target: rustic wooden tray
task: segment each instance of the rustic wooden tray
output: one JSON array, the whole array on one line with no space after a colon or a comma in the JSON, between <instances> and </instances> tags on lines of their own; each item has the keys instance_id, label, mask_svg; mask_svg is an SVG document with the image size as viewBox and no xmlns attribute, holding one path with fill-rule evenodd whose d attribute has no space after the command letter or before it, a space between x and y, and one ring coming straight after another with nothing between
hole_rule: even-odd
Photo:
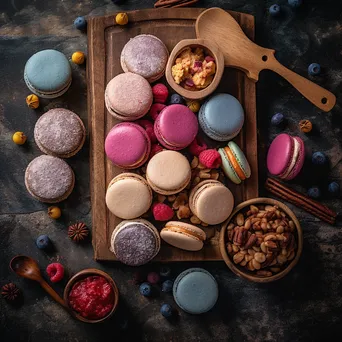
<instances>
[{"instance_id":1,"label":"rustic wooden tray","mask_svg":"<svg viewBox=\"0 0 342 342\"><path fill-rule=\"evenodd\" d=\"M197 16L205 9L191 8L177 9L150 9L128 12L129 24L123 27L115 25L115 14L103 17L90 18L88 22L88 63L87 67L88 85L88 99L90 146L90 181L92 208L92 227L94 254L95 260L115 260L115 256L109 250L111 233L120 220L107 210L105 202L105 195L107 186L113 177L123 171L115 167L106 157L104 150L104 143L106 135L117 122L106 110L104 100L105 85L116 75L123 72L120 65L120 58L121 50L129 39L140 34L152 34L160 38L166 45L170 51L182 39L195 38L195 23ZM252 177L239 186L226 182L234 195L236 204L248 199L258 196L257 138L255 84L246 77L244 73L237 70L226 68L223 78L217 91L230 93L239 99L245 110L245 124L240 134L234 139L244 151L251 166L252 172ZM210 227L205 229L209 238L201 252L188 252L177 249L166 244L162 244L161 250L155 260L162 261L222 260L219 248L219 227ZM254 39L254 16L235 12L230 12L239 23L249 38Z\"/></svg>"}]
</instances>

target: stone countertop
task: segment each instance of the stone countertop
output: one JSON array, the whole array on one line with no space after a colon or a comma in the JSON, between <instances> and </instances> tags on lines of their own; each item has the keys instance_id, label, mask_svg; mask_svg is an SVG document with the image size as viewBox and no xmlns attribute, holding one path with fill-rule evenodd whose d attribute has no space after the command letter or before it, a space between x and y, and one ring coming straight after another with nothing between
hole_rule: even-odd
<instances>
[{"instance_id":1,"label":"stone countertop","mask_svg":"<svg viewBox=\"0 0 342 342\"><path fill-rule=\"evenodd\" d=\"M33 140L33 128L38 117L50 108L62 106L75 111L87 123L85 68L73 65L73 82L69 91L62 97L51 101L45 100L36 112L26 107L25 98L29 93L22 78L25 62L33 53L46 48L55 48L70 56L76 50L86 51L86 35L73 28L73 20L80 15L93 16L109 14L115 11L148 8L153 6L153 0L124 0L119 7L108 0L59 0L2 0L0 4L0 186L0 285L13 281L23 290L24 303L19 307L11 306L0 297L0 341L98 341L106 336L118 341L314 341L327 340L342 333L342 242L341 221L335 226L328 225L290 204L301 222L304 233L304 250L298 265L283 279L272 284L260 285L248 282L237 277L221 262L193 263L178 263L170 265L174 276L186 268L200 266L210 271L218 281L220 289L219 302L211 312L201 316L192 316L180 310L178 318L170 323L159 314L160 303L169 302L175 306L171 295L162 293L151 299L143 298L132 281L134 270L118 264L98 263L94 262L91 244L77 245L72 243L66 233L69 224L82 221L91 226L89 183L88 140L80 153L68 161L74 170L77 178L75 190L69 199L61 204L63 218L53 222L47 215L47 206L32 199L26 191L24 184L24 172L29 161L40 154ZM257 87L257 102L259 145L260 195L270 196L262 188L266 176L265 152L271 140L279 131L270 126L270 119L275 112L283 112L289 120L285 131L300 135L304 139L309 157L313 151L323 151L329 156L330 164L329 172L317 173L307 161L302 175L292 182L296 188L304 192L312 185L319 184L324 191L330 180L342 181L341 116L342 74L342 3L338 0L308 1L297 11L290 9L285 0L276 1L283 7L282 17L275 19L268 16L267 9L274 1L217 0L201 0L197 7L219 6L223 8L253 14L256 19L256 40L258 44L275 49L278 60L303 76L307 76L307 66L314 61L322 65L322 75L311 79L335 93L338 100L336 107L329 113L320 112L285 81L271 72L262 72ZM38 261L43 271L50 262L59 261L66 267L69 276L84 268L93 267L105 270L116 280L121 294L119 311L108 324L94 326L75 321L34 283L19 278L10 271L8 265L11 258L18 254L30 255ZM54 243L55 251L46 255L35 247L35 238L41 234L48 234ZM13 145L11 138L13 131L23 130L28 135L28 142L23 146ZM310 119L314 125L314 132L308 136L298 131L299 119ZM342 199L332 199L323 191L323 202L338 212L342 210ZM61 294L66 281L53 287ZM158 270L159 264L146 265L146 270Z\"/></svg>"}]
</instances>

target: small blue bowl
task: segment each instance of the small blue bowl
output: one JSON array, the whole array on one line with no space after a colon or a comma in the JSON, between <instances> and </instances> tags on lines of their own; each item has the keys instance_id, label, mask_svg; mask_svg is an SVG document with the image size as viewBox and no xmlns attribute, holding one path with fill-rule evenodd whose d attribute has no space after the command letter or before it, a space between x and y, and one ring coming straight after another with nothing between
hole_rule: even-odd
<instances>
[{"instance_id":1,"label":"small blue bowl","mask_svg":"<svg viewBox=\"0 0 342 342\"><path fill-rule=\"evenodd\" d=\"M205 134L212 139L216 141L229 141L238 135L244 123L244 111L239 101L231 95L222 93L213 96L210 98L201 106L198 118L200 126Z\"/></svg>"},{"instance_id":2,"label":"small blue bowl","mask_svg":"<svg viewBox=\"0 0 342 342\"><path fill-rule=\"evenodd\" d=\"M36 95L43 98L55 98L64 94L70 86L72 81L72 72L70 64L66 56L62 53L58 51L49 49L51 50L43 50L33 55L26 63L24 73L24 79L28 88Z\"/></svg>"},{"instance_id":3,"label":"small blue bowl","mask_svg":"<svg viewBox=\"0 0 342 342\"><path fill-rule=\"evenodd\" d=\"M173 291L174 300L181 309L188 313L195 314L201 314L206 312L213 308L218 298L218 286L214 277L207 271L201 268L190 268L179 275L174 282Z\"/></svg>"}]
</instances>

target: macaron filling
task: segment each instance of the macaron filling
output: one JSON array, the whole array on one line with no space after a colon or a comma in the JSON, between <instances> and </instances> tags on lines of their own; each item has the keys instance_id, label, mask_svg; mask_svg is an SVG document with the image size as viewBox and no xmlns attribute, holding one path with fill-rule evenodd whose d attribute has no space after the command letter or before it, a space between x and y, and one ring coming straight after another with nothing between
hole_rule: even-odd
<instances>
[{"instance_id":1,"label":"macaron filling","mask_svg":"<svg viewBox=\"0 0 342 342\"><path fill-rule=\"evenodd\" d=\"M224 149L225 152L228 157L229 161L234 169L240 180L245 180L246 178L246 176L240 165L236 159L235 156L232 151L227 145Z\"/></svg>"},{"instance_id":2,"label":"macaron filling","mask_svg":"<svg viewBox=\"0 0 342 342\"><path fill-rule=\"evenodd\" d=\"M172 226L168 226L164 228L163 229L163 230L168 231L176 232L182 234L197 238L198 239L202 241L206 240L204 239L206 238L202 235L204 234L200 234L187 228L184 228Z\"/></svg>"},{"instance_id":3,"label":"macaron filling","mask_svg":"<svg viewBox=\"0 0 342 342\"><path fill-rule=\"evenodd\" d=\"M288 177L293 170L296 164L299 157L300 147L300 143L295 139L291 137L291 138L293 141L293 150L292 157L290 161L290 163L288 167L283 173L279 175L280 178L285 179Z\"/></svg>"}]
</instances>

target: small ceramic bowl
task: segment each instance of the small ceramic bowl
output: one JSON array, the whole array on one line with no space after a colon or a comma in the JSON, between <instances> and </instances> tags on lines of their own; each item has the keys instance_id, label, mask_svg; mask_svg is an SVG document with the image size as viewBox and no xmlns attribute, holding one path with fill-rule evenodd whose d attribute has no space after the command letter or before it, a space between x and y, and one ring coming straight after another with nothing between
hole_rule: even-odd
<instances>
[{"instance_id":1,"label":"small ceramic bowl","mask_svg":"<svg viewBox=\"0 0 342 342\"><path fill-rule=\"evenodd\" d=\"M228 267L237 275L250 281L262 283L271 282L280 279L289 273L297 263L301 255L303 247L303 233L299 222L294 213L284 204L276 200L269 198L256 198L254 199L248 200L240 204L235 208L230 216L223 226L220 233L220 250L223 258ZM227 252L226 246L228 241L227 234L227 228L233 218L240 212L244 213L249 205L268 205L277 206L282 211L294 222L295 228L294 234L297 247L295 256L285 268L278 273L276 273L271 276L260 276L253 272L249 271L243 267L234 263L233 259Z\"/></svg>"},{"instance_id":2,"label":"small ceramic bowl","mask_svg":"<svg viewBox=\"0 0 342 342\"><path fill-rule=\"evenodd\" d=\"M119 292L117 287L113 279L106 273L100 270L96 269L84 269L73 276L68 282L64 290L64 295L63 297L66 304L69 309L71 314L77 319L83 322L90 323L99 323L104 321L111 317L114 313L118 305L119 297ZM73 310L69 303L69 293L75 283L90 276L100 276L104 278L109 282L112 287L114 294L114 301L112 310L104 317L100 319L88 319L80 315L80 314Z\"/></svg>"},{"instance_id":3,"label":"small ceramic bowl","mask_svg":"<svg viewBox=\"0 0 342 342\"><path fill-rule=\"evenodd\" d=\"M179 42L174 48L171 53L167 64L165 73L167 81L171 88L177 93L182 96L186 99L191 100L200 100L210 95L216 89L219 84L223 74L224 70L224 58L223 54L215 44L207 40L197 39L187 39ZM195 48L199 47L203 48L207 55L211 56L215 59L216 67L216 72L212 81L206 88L199 90L193 90L195 91L188 90L176 83L172 75L172 67L175 63L176 58L178 57L183 50L188 47Z\"/></svg>"}]
</instances>

